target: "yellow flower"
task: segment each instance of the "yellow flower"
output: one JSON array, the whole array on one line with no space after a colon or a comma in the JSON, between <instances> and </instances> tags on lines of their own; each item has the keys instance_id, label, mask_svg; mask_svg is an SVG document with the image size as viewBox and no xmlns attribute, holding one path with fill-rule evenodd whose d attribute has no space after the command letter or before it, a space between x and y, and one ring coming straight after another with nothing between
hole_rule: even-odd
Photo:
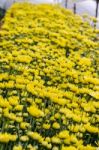
<instances>
[{"instance_id":1,"label":"yellow flower","mask_svg":"<svg viewBox=\"0 0 99 150\"><path fill-rule=\"evenodd\" d=\"M16 83L15 86L17 89L24 89L25 87L25 85L23 84Z\"/></svg>"},{"instance_id":2,"label":"yellow flower","mask_svg":"<svg viewBox=\"0 0 99 150\"><path fill-rule=\"evenodd\" d=\"M22 84L26 84L29 83L29 80L25 78L22 76L17 76L16 79L16 83Z\"/></svg>"},{"instance_id":3,"label":"yellow flower","mask_svg":"<svg viewBox=\"0 0 99 150\"><path fill-rule=\"evenodd\" d=\"M27 147L28 148L31 150L37 150L36 146L32 146L30 143Z\"/></svg>"},{"instance_id":4,"label":"yellow flower","mask_svg":"<svg viewBox=\"0 0 99 150\"><path fill-rule=\"evenodd\" d=\"M46 139L45 140L50 143L51 142L51 138L50 137L46 137Z\"/></svg>"},{"instance_id":5,"label":"yellow flower","mask_svg":"<svg viewBox=\"0 0 99 150\"><path fill-rule=\"evenodd\" d=\"M6 116L10 119L15 121L16 119L16 115L13 113L8 113L8 116Z\"/></svg>"},{"instance_id":6,"label":"yellow flower","mask_svg":"<svg viewBox=\"0 0 99 150\"><path fill-rule=\"evenodd\" d=\"M45 109L45 114L46 114L50 113L49 109Z\"/></svg>"},{"instance_id":7,"label":"yellow flower","mask_svg":"<svg viewBox=\"0 0 99 150\"><path fill-rule=\"evenodd\" d=\"M88 145L83 149L86 150L96 150L96 148L90 145Z\"/></svg>"},{"instance_id":8,"label":"yellow flower","mask_svg":"<svg viewBox=\"0 0 99 150\"><path fill-rule=\"evenodd\" d=\"M60 137L58 138L64 138L62 139L67 138L69 137L69 131L65 130L64 130L60 132L58 136Z\"/></svg>"},{"instance_id":9,"label":"yellow flower","mask_svg":"<svg viewBox=\"0 0 99 150\"><path fill-rule=\"evenodd\" d=\"M42 136L38 133L36 132L31 132L31 131L27 133L28 136L35 140L38 140L40 142L44 141L43 140Z\"/></svg>"},{"instance_id":10,"label":"yellow flower","mask_svg":"<svg viewBox=\"0 0 99 150\"><path fill-rule=\"evenodd\" d=\"M54 115L56 119L58 119L62 116L58 113L57 113Z\"/></svg>"},{"instance_id":11,"label":"yellow flower","mask_svg":"<svg viewBox=\"0 0 99 150\"><path fill-rule=\"evenodd\" d=\"M85 146L81 145L80 147L79 145L79 149L82 150L96 150L96 147L94 147L90 145Z\"/></svg>"},{"instance_id":12,"label":"yellow flower","mask_svg":"<svg viewBox=\"0 0 99 150\"><path fill-rule=\"evenodd\" d=\"M64 144L69 145L71 144L71 140L69 136L68 138L64 139Z\"/></svg>"},{"instance_id":13,"label":"yellow flower","mask_svg":"<svg viewBox=\"0 0 99 150\"><path fill-rule=\"evenodd\" d=\"M29 140L28 136L24 135L25 136L21 136L20 139L21 141L25 142Z\"/></svg>"},{"instance_id":14,"label":"yellow flower","mask_svg":"<svg viewBox=\"0 0 99 150\"><path fill-rule=\"evenodd\" d=\"M78 132L80 128L80 126L78 125L74 125L73 130L73 132Z\"/></svg>"},{"instance_id":15,"label":"yellow flower","mask_svg":"<svg viewBox=\"0 0 99 150\"><path fill-rule=\"evenodd\" d=\"M73 114L71 110L67 108L61 108L60 111L61 113L65 114L67 118L72 118Z\"/></svg>"},{"instance_id":16,"label":"yellow flower","mask_svg":"<svg viewBox=\"0 0 99 150\"><path fill-rule=\"evenodd\" d=\"M19 97L15 96L11 96L13 97L9 97L9 100L8 98L10 105L18 105L19 101Z\"/></svg>"},{"instance_id":17,"label":"yellow flower","mask_svg":"<svg viewBox=\"0 0 99 150\"><path fill-rule=\"evenodd\" d=\"M1 108L0 108L0 112L1 114L3 109Z\"/></svg>"},{"instance_id":18,"label":"yellow flower","mask_svg":"<svg viewBox=\"0 0 99 150\"><path fill-rule=\"evenodd\" d=\"M35 102L39 104L43 102L42 101L41 99L37 99L36 97Z\"/></svg>"},{"instance_id":19,"label":"yellow flower","mask_svg":"<svg viewBox=\"0 0 99 150\"><path fill-rule=\"evenodd\" d=\"M84 65L89 66L91 65L91 60L85 57L81 58L80 57L79 63L80 65Z\"/></svg>"},{"instance_id":20,"label":"yellow flower","mask_svg":"<svg viewBox=\"0 0 99 150\"><path fill-rule=\"evenodd\" d=\"M26 122L21 122L20 125L21 130L22 129L27 129L25 128L29 127L30 124Z\"/></svg>"},{"instance_id":21,"label":"yellow flower","mask_svg":"<svg viewBox=\"0 0 99 150\"><path fill-rule=\"evenodd\" d=\"M83 115L81 119L83 123L88 123L88 119L89 121L88 117L87 117Z\"/></svg>"},{"instance_id":22,"label":"yellow flower","mask_svg":"<svg viewBox=\"0 0 99 150\"><path fill-rule=\"evenodd\" d=\"M22 111L23 109L23 105L16 105L14 109L18 111Z\"/></svg>"},{"instance_id":23,"label":"yellow flower","mask_svg":"<svg viewBox=\"0 0 99 150\"><path fill-rule=\"evenodd\" d=\"M29 63L33 60L32 59L30 56L26 55L20 55L16 57L16 60L19 62L25 63Z\"/></svg>"},{"instance_id":24,"label":"yellow flower","mask_svg":"<svg viewBox=\"0 0 99 150\"><path fill-rule=\"evenodd\" d=\"M56 122L54 122L52 126L54 129L59 129L60 128L60 124Z\"/></svg>"},{"instance_id":25,"label":"yellow flower","mask_svg":"<svg viewBox=\"0 0 99 150\"><path fill-rule=\"evenodd\" d=\"M4 80L2 79L7 79L8 78L8 74L6 73L0 73L0 81Z\"/></svg>"},{"instance_id":26,"label":"yellow flower","mask_svg":"<svg viewBox=\"0 0 99 150\"><path fill-rule=\"evenodd\" d=\"M8 143L10 139L10 135L6 133L4 134L0 134L0 142L7 143Z\"/></svg>"},{"instance_id":27,"label":"yellow flower","mask_svg":"<svg viewBox=\"0 0 99 150\"><path fill-rule=\"evenodd\" d=\"M95 107L95 108L99 109L99 102L95 102L94 100L93 104Z\"/></svg>"},{"instance_id":28,"label":"yellow flower","mask_svg":"<svg viewBox=\"0 0 99 150\"><path fill-rule=\"evenodd\" d=\"M17 137L16 135L12 135L8 133L0 133L0 142L4 143L8 143L10 141L16 141Z\"/></svg>"},{"instance_id":29,"label":"yellow flower","mask_svg":"<svg viewBox=\"0 0 99 150\"><path fill-rule=\"evenodd\" d=\"M10 105L8 101L6 100L8 99L4 99L1 95L0 97L0 106L3 107L9 107Z\"/></svg>"},{"instance_id":30,"label":"yellow flower","mask_svg":"<svg viewBox=\"0 0 99 150\"><path fill-rule=\"evenodd\" d=\"M89 76L84 76L84 80L87 82L89 82L95 84L95 85L99 85L99 79L97 78L93 78Z\"/></svg>"},{"instance_id":31,"label":"yellow flower","mask_svg":"<svg viewBox=\"0 0 99 150\"><path fill-rule=\"evenodd\" d=\"M48 129L50 128L50 124L43 124L43 128L47 130Z\"/></svg>"},{"instance_id":32,"label":"yellow flower","mask_svg":"<svg viewBox=\"0 0 99 150\"><path fill-rule=\"evenodd\" d=\"M90 124L86 124L85 127L86 130L91 133L99 133L99 131L98 127L92 126Z\"/></svg>"},{"instance_id":33,"label":"yellow flower","mask_svg":"<svg viewBox=\"0 0 99 150\"><path fill-rule=\"evenodd\" d=\"M54 146L52 150L59 150L59 148Z\"/></svg>"},{"instance_id":34,"label":"yellow flower","mask_svg":"<svg viewBox=\"0 0 99 150\"><path fill-rule=\"evenodd\" d=\"M16 141L16 140L18 136L16 135L10 135L10 141Z\"/></svg>"},{"instance_id":35,"label":"yellow flower","mask_svg":"<svg viewBox=\"0 0 99 150\"><path fill-rule=\"evenodd\" d=\"M57 136L56 138L55 136L51 138L52 143L59 144L61 143L61 141Z\"/></svg>"},{"instance_id":36,"label":"yellow flower","mask_svg":"<svg viewBox=\"0 0 99 150\"><path fill-rule=\"evenodd\" d=\"M77 150L75 147L71 146L66 146L68 147L64 146L63 145L62 150Z\"/></svg>"},{"instance_id":37,"label":"yellow flower","mask_svg":"<svg viewBox=\"0 0 99 150\"><path fill-rule=\"evenodd\" d=\"M20 145L16 146L15 147L14 145L13 150L22 150L22 146Z\"/></svg>"},{"instance_id":38,"label":"yellow flower","mask_svg":"<svg viewBox=\"0 0 99 150\"><path fill-rule=\"evenodd\" d=\"M44 117L44 112L40 110L34 105L33 105L29 107L28 106L27 110L31 116L32 115L34 117L38 117L36 118L40 117Z\"/></svg>"},{"instance_id":39,"label":"yellow flower","mask_svg":"<svg viewBox=\"0 0 99 150\"><path fill-rule=\"evenodd\" d=\"M50 143L49 145L48 143L46 147L49 149L51 149L52 148L52 144Z\"/></svg>"},{"instance_id":40,"label":"yellow flower","mask_svg":"<svg viewBox=\"0 0 99 150\"><path fill-rule=\"evenodd\" d=\"M79 115L75 115L74 113L73 118L74 121L79 123L81 121L81 117Z\"/></svg>"},{"instance_id":41,"label":"yellow flower","mask_svg":"<svg viewBox=\"0 0 99 150\"><path fill-rule=\"evenodd\" d=\"M13 88L14 86L14 81L10 81L7 83L5 83L5 87L8 88Z\"/></svg>"},{"instance_id":42,"label":"yellow flower","mask_svg":"<svg viewBox=\"0 0 99 150\"><path fill-rule=\"evenodd\" d=\"M73 143L77 143L78 140L77 140L76 136L72 134L70 137L70 141Z\"/></svg>"},{"instance_id":43,"label":"yellow flower","mask_svg":"<svg viewBox=\"0 0 99 150\"><path fill-rule=\"evenodd\" d=\"M97 91L95 92L88 93L91 95L91 96L97 99L99 99L99 92Z\"/></svg>"},{"instance_id":44,"label":"yellow flower","mask_svg":"<svg viewBox=\"0 0 99 150\"><path fill-rule=\"evenodd\" d=\"M41 143L45 148L46 146L47 148L48 142L43 140Z\"/></svg>"},{"instance_id":45,"label":"yellow flower","mask_svg":"<svg viewBox=\"0 0 99 150\"><path fill-rule=\"evenodd\" d=\"M66 103L66 99L61 98L53 97L51 100L56 103L60 105L65 105Z\"/></svg>"}]
</instances>

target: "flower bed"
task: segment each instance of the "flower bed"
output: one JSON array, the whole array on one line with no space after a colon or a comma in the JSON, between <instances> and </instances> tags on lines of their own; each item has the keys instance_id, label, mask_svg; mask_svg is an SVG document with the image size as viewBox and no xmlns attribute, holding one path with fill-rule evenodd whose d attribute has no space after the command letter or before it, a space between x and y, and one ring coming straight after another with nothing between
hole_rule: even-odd
<instances>
[{"instance_id":1,"label":"flower bed","mask_svg":"<svg viewBox=\"0 0 99 150\"><path fill-rule=\"evenodd\" d=\"M99 72L98 64L99 50L99 31L91 27L88 22L84 22L78 15L74 15L71 11L63 9L58 6L48 5L32 5L27 3L19 4L15 4L8 10L4 19L4 23L0 32L0 105L0 150L45 150L49 149L54 150L94 150L98 147L99 133L99 80L98 76Z\"/></svg>"}]
</instances>

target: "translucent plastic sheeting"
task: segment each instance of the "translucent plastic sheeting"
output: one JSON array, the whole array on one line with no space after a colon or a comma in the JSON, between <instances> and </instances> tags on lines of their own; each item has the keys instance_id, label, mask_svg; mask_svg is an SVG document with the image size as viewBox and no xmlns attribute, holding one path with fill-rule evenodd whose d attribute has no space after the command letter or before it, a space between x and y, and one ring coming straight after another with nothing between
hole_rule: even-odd
<instances>
[{"instance_id":1,"label":"translucent plastic sheeting","mask_svg":"<svg viewBox=\"0 0 99 150\"><path fill-rule=\"evenodd\" d=\"M14 2L22 2L27 1L33 3L56 3L61 1L63 0L0 0L0 7L4 9L6 9L10 7Z\"/></svg>"}]
</instances>

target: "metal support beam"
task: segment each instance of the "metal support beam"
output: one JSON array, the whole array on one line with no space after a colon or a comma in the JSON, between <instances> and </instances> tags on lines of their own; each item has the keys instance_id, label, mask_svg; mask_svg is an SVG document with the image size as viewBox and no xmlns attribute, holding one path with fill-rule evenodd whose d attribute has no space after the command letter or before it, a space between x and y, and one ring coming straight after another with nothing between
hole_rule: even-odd
<instances>
[{"instance_id":1,"label":"metal support beam","mask_svg":"<svg viewBox=\"0 0 99 150\"><path fill-rule=\"evenodd\" d=\"M67 9L68 1L69 0L66 0L65 2L65 6Z\"/></svg>"},{"instance_id":2,"label":"metal support beam","mask_svg":"<svg viewBox=\"0 0 99 150\"><path fill-rule=\"evenodd\" d=\"M96 0L96 13L95 17L97 18L98 16L98 12L99 4L99 0Z\"/></svg>"},{"instance_id":3,"label":"metal support beam","mask_svg":"<svg viewBox=\"0 0 99 150\"><path fill-rule=\"evenodd\" d=\"M75 15L76 13L76 3L74 3L74 8L73 6L74 12Z\"/></svg>"}]
</instances>

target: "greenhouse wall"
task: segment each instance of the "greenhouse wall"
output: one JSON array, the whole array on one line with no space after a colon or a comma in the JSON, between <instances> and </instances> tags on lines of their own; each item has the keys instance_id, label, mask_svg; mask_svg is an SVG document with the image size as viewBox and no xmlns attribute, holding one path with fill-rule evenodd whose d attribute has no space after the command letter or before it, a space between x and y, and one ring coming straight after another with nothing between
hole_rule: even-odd
<instances>
[{"instance_id":1,"label":"greenhouse wall","mask_svg":"<svg viewBox=\"0 0 99 150\"><path fill-rule=\"evenodd\" d=\"M60 1L62 0L0 0L0 7L4 9L6 9L10 7L14 2L22 2L27 1L33 3L55 3Z\"/></svg>"}]
</instances>

